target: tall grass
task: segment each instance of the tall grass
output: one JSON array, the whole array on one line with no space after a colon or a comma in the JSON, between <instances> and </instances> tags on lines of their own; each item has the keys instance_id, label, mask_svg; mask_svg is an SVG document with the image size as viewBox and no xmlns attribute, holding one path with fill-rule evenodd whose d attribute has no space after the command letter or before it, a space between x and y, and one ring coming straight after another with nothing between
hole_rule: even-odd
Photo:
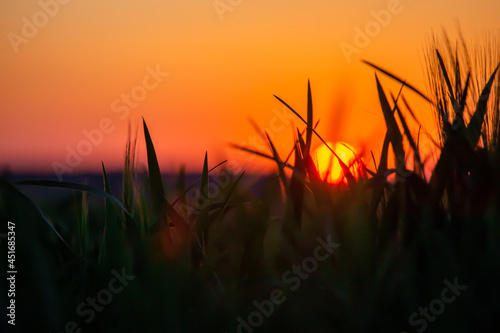
<instances>
[{"instance_id":1,"label":"tall grass","mask_svg":"<svg viewBox=\"0 0 500 333\"><path fill-rule=\"evenodd\" d=\"M492 84L488 85L492 72L494 73L500 61L500 41L495 35L489 34L481 41L474 43L467 43L460 30L458 30L459 40L453 44L444 30L440 39L437 35L432 35L425 54L427 74L430 89L435 107L435 113L438 128L444 129L440 133L440 140L442 145L447 137L446 130L447 126L464 129L466 124L470 122L477 103L482 101L489 102L484 111L476 114L485 120L479 123L484 127L479 129L481 145L494 151L498 146L500 103L500 76L494 76ZM490 86L489 98L481 98L484 88Z\"/></svg>"},{"instance_id":2,"label":"tall grass","mask_svg":"<svg viewBox=\"0 0 500 333\"><path fill-rule=\"evenodd\" d=\"M490 92L498 76L496 64L490 65L487 77L481 84L468 72L472 61L455 49L445 50L451 58L442 57L443 50L434 47L428 58L431 93L429 97L397 75L370 62L365 62L379 73L400 82L403 90L409 90L430 102L435 109L441 132L441 154L429 180L424 177L417 138L413 137L405 118L414 116L404 95L388 95L377 75L374 83L388 131L374 171L362 165L361 177L355 178L346 164L339 159L346 182L338 185L327 183L320 178L310 151L313 140L324 141L314 126L312 90L308 83L306 117L278 97L303 122L292 142L294 160L281 156L268 135L269 152L256 151L248 147L238 148L274 161L277 173L266 178L251 192L247 189L244 173L230 176L213 196L209 191L217 175L227 175L230 170L222 163L214 164L206 153L200 180L187 186L181 173L178 178L176 193L169 193L159 166L154 142L155 134L142 122L148 162L144 172L136 167L137 136L130 130L126 147L121 200L111 190L106 169L102 164L103 186L98 189L79 184L44 181L26 181L12 184L0 178L0 221L15 221L18 226L18 326L21 330L64 331L68 322L75 321L82 332L237 332L238 317L245 318L256 309L253 301L267 300L274 289L281 289L287 299L255 330L262 332L384 332L417 331L408 318L442 294L443 280L457 280L469 287L435 319L427 323L429 332L490 332L498 329L500 265L500 151L493 144L498 141L498 104L498 93ZM123 270L136 277L88 323L75 312L79 304L107 287L113 271ZM313 255L319 239L329 238L341 243L339 247L294 289L282 275ZM54 210L48 204L40 208L21 192L25 186L41 186L80 193ZM393 170L388 167L389 148L397 159ZM416 156L413 169L404 162L409 154ZM1 275L4 286L6 267L2 260ZM463 117L463 126L453 126ZM407 138L409 149L402 142Z\"/></svg>"}]
</instances>

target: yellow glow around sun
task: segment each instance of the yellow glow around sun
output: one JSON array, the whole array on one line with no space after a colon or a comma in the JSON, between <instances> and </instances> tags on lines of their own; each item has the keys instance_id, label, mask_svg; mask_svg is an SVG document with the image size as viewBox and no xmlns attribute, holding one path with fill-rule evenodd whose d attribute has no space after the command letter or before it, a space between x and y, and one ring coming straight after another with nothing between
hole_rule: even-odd
<instances>
[{"instance_id":1,"label":"yellow glow around sun","mask_svg":"<svg viewBox=\"0 0 500 333\"><path fill-rule=\"evenodd\" d=\"M336 158L326 145L323 144L314 150L312 156L315 160L317 164L319 175L320 173L321 178L331 183L339 183L344 177L340 164ZM350 169L354 176L358 177L359 174L357 165L351 165L356 158L357 151L349 144L342 142L338 142L334 143L329 142L327 143L342 160L347 166L351 166Z\"/></svg>"}]
</instances>

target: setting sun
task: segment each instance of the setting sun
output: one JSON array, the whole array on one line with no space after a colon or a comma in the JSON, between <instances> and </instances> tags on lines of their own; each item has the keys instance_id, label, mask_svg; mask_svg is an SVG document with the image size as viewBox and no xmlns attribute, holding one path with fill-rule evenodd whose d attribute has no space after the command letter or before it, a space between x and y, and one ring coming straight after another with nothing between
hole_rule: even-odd
<instances>
[{"instance_id":1,"label":"setting sun","mask_svg":"<svg viewBox=\"0 0 500 333\"><path fill-rule=\"evenodd\" d=\"M339 161L332 153L326 145L323 144L314 150L313 155L321 178L331 183L339 183L344 177ZM335 143L329 142L327 143L350 169L355 177L359 176L359 169L358 165L355 161L357 153L356 149L350 145L344 142L337 142Z\"/></svg>"}]
</instances>

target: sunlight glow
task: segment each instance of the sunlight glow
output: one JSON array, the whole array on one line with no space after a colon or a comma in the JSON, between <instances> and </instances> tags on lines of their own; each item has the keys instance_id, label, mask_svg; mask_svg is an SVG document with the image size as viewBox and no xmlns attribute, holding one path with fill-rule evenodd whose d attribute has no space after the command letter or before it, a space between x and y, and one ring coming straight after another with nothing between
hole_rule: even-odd
<instances>
[{"instance_id":1,"label":"sunlight glow","mask_svg":"<svg viewBox=\"0 0 500 333\"><path fill-rule=\"evenodd\" d=\"M330 183L338 183L342 181L344 177L339 161L332 153L327 146L323 144L314 150L312 156L316 163L320 177ZM344 142L335 142L337 143L328 142L328 144L342 160L345 164L349 166L351 171L356 178L359 177L359 163L355 163L357 153L356 149L350 145Z\"/></svg>"}]
</instances>

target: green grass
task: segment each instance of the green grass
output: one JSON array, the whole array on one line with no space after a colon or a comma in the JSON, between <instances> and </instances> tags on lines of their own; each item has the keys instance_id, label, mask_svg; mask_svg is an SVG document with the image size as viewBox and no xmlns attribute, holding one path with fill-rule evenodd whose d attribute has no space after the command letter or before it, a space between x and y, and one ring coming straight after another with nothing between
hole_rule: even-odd
<instances>
[{"instance_id":1,"label":"green grass","mask_svg":"<svg viewBox=\"0 0 500 333\"><path fill-rule=\"evenodd\" d=\"M498 328L496 320L500 307L500 162L498 108L498 93L490 98L491 87L498 78L498 64L493 66L476 99L469 93L472 89L472 70L460 65L458 53L448 52L449 64L435 47L429 57L431 98L398 76L370 62L365 62L380 73L401 83L403 92L409 90L432 103L441 130L439 159L429 179L425 179L419 148L419 138L414 138L405 117L415 117L403 93L389 99L378 77L374 82L387 128L384 144L375 171L362 165L361 177L356 179L341 160L346 182L334 186L321 180L310 153L313 140L325 141L315 129L311 88L308 84L306 118L279 98L305 124L305 129L298 128L293 148L293 163L280 155L268 135L269 152L258 152L248 147L238 148L275 162L277 173L263 180L257 194L247 192L244 173L232 175L223 162L214 166L206 153L201 177L197 183L187 186L182 171L171 194L167 192L155 152L154 137L143 120L148 165L147 172L138 172L136 166L137 137L130 129L126 148L121 199L111 192L105 166L102 164L103 188L98 189L79 184L44 181L29 181L12 184L0 179L0 215L2 223L16 222L18 277L17 285L18 327L40 331L63 332L68 321L74 321L83 332L236 332L239 316L245 318L256 309L252 301L266 301L273 289L282 289L286 298L255 332L416 332L407 319L411 314L440 296L444 280L457 280L469 287L426 328L430 332L491 332ZM107 287L113 272L123 270L136 277L88 323L75 312L80 304ZM293 291L282 275L313 254L319 240L330 236L341 245ZM53 187L74 193L71 200L39 207L21 192L27 186ZM396 155L395 170L388 167L389 148ZM228 180L222 187L213 179L218 174ZM405 162L410 154L416 157L412 168ZM1 279L5 282L6 262L2 260ZM395 173L396 183L386 179ZM463 119L463 126L452 126ZM101 200L101 206L90 198Z\"/></svg>"}]
</instances>

